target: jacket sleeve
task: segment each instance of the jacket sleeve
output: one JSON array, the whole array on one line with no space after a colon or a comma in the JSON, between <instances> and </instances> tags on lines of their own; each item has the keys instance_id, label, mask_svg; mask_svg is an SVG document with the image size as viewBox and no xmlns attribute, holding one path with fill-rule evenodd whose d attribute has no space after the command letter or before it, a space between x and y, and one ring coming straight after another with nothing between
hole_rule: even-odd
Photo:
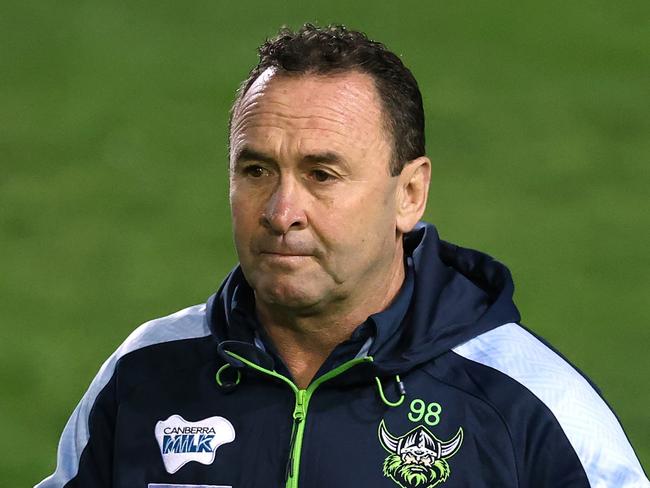
<instances>
[{"instance_id":1,"label":"jacket sleeve","mask_svg":"<svg viewBox=\"0 0 650 488\"><path fill-rule=\"evenodd\" d=\"M483 372L478 381L484 385L499 385L490 389L490 401L499 409L509 426L515 450L519 459L519 477L525 487L650 488L650 483L616 416L590 382L567 361L544 342L517 324L511 323L493 329L454 349L456 353L473 362L488 367L491 373Z\"/></svg>"},{"instance_id":2,"label":"jacket sleeve","mask_svg":"<svg viewBox=\"0 0 650 488\"><path fill-rule=\"evenodd\" d=\"M573 405L582 418L573 420L573 424L568 424L565 418L557 419L554 414L543 414L544 407L540 407L519 435L518 444L520 459L520 480L523 486L529 487L650 488L650 483L644 473L638 460L619 423L608 415L600 415L598 411L591 417L585 414L581 405ZM614 416L602 400L594 399L599 405L592 405ZM599 435L593 436L594 430Z\"/></svg>"},{"instance_id":3,"label":"jacket sleeve","mask_svg":"<svg viewBox=\"0 0 650 488\"><path fill-rule=\"evenodd\" d=\"M118 407L121 396L117 390L124 391L126 380L133 376L133 370L124 370L125 356L152 346L173 341L207 337L210 333L205 316L205 305L197 305L164 317L147 322L134 330L102 366L70 418L65 427L59 443L56 470L52 475L41 482L34 488L69 488L78 487L107 488L113 485L114 442ZM158 371L155 365L149 367L154 373Z\"/></svg>"},{"instance_id":4,"label":"jacket sleeve","mask_svg":"<svg viewBox=\"0 0 650 488\"><path fill-rule=\"evenodd\" d=\"M114 375L116 358L112 355L103 365L69 419L60 438L57 455L57 465L54 473L35 486L35 488L67 488L80 487L107 488L112 485L112 451L116 412L115 387L115 379Z\"/></svg>"}]
</instances>

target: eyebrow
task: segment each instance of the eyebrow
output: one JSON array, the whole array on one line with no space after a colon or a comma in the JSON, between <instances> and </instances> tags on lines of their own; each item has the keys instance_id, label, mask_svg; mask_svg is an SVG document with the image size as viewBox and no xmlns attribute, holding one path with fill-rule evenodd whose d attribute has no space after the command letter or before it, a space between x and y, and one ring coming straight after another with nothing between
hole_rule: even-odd
<instances>
[{"instance_id":1,"label":"eyebrow","mask_svg":"<svg viewBox=\"0 0 650 488\"><path fill-rule=\"evenodd\" d=\"M276 160L272 157L264 154L260 152L248 147L244 147L241 151L239 151L234 161L237 163L244 161L258 161L268 163L276 163Z\"/></svg>"},{"instance_id":2,"label":"eyebrow","mask_svg":"<svg viewBox=\"0 0 650 488\"><path fill-rule=\"evenodd\" d=\"M308 154L303 156L302 161L308 163L324 163L343 164L344 162L342 157L338 154L334 152L327 151L322 153Z\"/></svg>"},{"instance_id":3,"label":"eyebrow","mask_svg":"<svg viewBox=\"0 0 650 488\"><path fill-rule=\"evenodd\" d=\"M301 162L306 163L326 163L335 164L343 166L347 166L343 157L337 153L332 151L326 151L319 153L312 153L304 155L301 159ZM235 158L235 162L238 163L245 161L256 161L273 164L278 164L275 158L249 147L244 147L239 152Z\"/></svg>"}]
</instances>

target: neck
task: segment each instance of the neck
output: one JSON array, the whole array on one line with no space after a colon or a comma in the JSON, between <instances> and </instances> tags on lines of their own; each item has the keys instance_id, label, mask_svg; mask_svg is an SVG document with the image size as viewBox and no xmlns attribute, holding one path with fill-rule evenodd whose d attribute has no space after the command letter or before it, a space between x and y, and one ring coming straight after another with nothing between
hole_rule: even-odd
<instances>
[{"instance_id":1,"label":"neck","mask_svg":"<svg viewBox=\"0 0 650 488\"><path fill-rule=\"evenodd\" d=\"M256 302L256 310L259 319L291 373L297 386L301 388L307 387L318 370L337 345L348 339L356 328L371 315L387 308L398 293L403 283L405 276L403 261L403 250L400 245L393 264L384 276L363 288L363 296L351 295L316 311L297 311Z\"/></svg>"}]
</instances>

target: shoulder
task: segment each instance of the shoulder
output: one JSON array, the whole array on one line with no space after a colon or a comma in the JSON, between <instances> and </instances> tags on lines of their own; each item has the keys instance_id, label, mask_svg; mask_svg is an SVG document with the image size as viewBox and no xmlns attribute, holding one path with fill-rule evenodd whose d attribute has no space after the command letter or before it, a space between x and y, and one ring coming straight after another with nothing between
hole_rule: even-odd
<instances>
[{"instance_id":1,"label":"shoulder","mask_svg":"<svg viewBox=\"0 0 650 488\"><path fill-rule=\"evenodd\" d=\"M152 370L156 370L156 355L145 353L157 346L206 337L211 334L206 319L206 305L196 305L184 309L172 314L146 322L136 328L103 364L91 384L83 399L92 403L115 375L118 368L125 360L132 360L133 367L128 369L133 373L137 373L133 380L149 376ZM128 382L124 382L126 387Z\"/></svg>"},{"instance_id":2,"label":"shoulder","mask_svg":"<svg viewBox=\"0 0 650 488\"><path fill-rule=\"evenodd\" d=\"M146 322L134 330L114 353L116 360L132 352L155 345L169 342L204 337L211 334L206 319L206 304L202 304L189 307L172 314Z\"/></svg>"},{"instance_id":3,"label":"shoulder","mask_svg":"<svg viewBox=\"0 0 650 488\"><path fill-rule=\"evenodd\" d=\"M615 415L589 381L566 360L541 340L518 324L509 323L488 331L453 349L455 353L515 382L531 393L533 398L545 406L555 419L580 460L592 486L602 486L603 482L613 483L606 486L627 486L631 480L645 480L642 469L630 444ZM514 398L506 401L516 403Z\"/></svg>"},{"instance_id":4,"label":"shoulder","mask_svg":"<svg viewBox=\"0 0 650 488\"><path fill-rule=\"evenodd\" d=\"M175 371L192 367L204 362L212 350L205 342L211 335L206 316L206 305L195 305L167 316L148 321L136 328L107 360L99 374L105 380L118 374L121 379L118 394L123 394L136 385L171 374Z\"/></svg>"},{"instance_id":5,"label":"shoulder","mask_svg":"<svg viewBox=\"0 0 650 488\"><path fill-rule=\"evenodd\" d=\"M114 420L116 401L116 371L124 359L135 359L129 375L120 382L123 390L137 382L145 381L147 377L160 372L160 365L166 363L156 355L139 355L138 352L150 350L156 346L173 345L189 340L202 338L211 335L207 323L205 305L197 305L164 317L144 323L131 333L128 337L104 363L70 417L63 431L59 444L56 472L37 486L44 487L64 486L78 474L82 453L87 452L86 447L91 437L92 431L100 446L112 445L112 424ZM191 358L196 357L191 354L186 354Z\"/></svg>"},{"instance_id":6,"label":"shoulder","mask_svg":"<svg viewBox=\"0 0 650 488\"><path fill-rule=\"evenodd\" d=\"M588 413L590 417L601 416L615 418L591 383L568 362L546 344L518 324L509 323L488 331L453 349L454 352L467 359L493 369L511 378L531 392L558 416L573 415L578 411Z\"/></svg>"}]
</instances>

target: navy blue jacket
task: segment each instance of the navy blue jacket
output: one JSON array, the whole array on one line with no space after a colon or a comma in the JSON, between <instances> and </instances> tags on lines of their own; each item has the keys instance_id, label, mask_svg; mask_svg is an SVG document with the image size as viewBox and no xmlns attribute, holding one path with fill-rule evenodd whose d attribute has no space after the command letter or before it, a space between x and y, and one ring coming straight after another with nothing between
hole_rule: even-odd
<instances>
[{"instance_id":1,"label":"navy blue jacket","mask_svg":"<svg viewBox=\"0 0 650 488\"><path fill-rule=\"evenodd\" d=\"M298 389L255 318L253 293L237 267L208 302L141 325L104 364L65 427L59 446L57 470L37 487L147 488L192 487L417 488L650 487L647 479L617 419L587 379L536 336L518 324L520 316L512 300L513 285L508 268L484 254L440 241L433 226L422 224L404 238L408 277L390 308L367 319L347 341L337 347L306 390Z\"/></svg>"}]
</instances>

